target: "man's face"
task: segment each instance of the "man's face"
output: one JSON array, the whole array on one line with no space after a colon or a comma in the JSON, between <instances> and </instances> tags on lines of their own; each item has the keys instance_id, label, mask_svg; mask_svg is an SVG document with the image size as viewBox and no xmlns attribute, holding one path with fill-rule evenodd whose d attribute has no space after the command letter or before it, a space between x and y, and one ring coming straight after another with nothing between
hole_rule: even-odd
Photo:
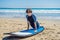
<instances>
[{"instance_id":1,"label":"man's face","mask_svg":"<svg viewBox=\"0 0 60 40\"><path fill-rule=\"evenodd\" d=\"M33 14L28 10L28 11L27 15L30 16Z\"/></svg>"},{"instance_id":2,"label":"man's face","mask_svg":"<svg viewBox=\"0 0 60 40\"><path fill-rule=\"evenodd\" d=\"M27 13L28 16L31 16L33 14L31 13Z\"/></svg>"}]
</instances>

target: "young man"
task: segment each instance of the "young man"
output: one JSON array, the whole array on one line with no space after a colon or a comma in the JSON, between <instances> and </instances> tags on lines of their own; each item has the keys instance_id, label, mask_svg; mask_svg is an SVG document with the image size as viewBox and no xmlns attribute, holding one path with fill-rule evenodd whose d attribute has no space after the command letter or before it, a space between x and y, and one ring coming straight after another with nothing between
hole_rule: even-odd
<instances>
[{"instance_id":1,"label":"young man","mask_svg":"<svg viewBox=\"0 0 60 40\"><path fill-rule=\"evenodd\" d=\"M27 15L26 15L28 27L27 29L29 29L29 25L32 25L30 26L34 29L35 33L37 30L36 29L40 27L38 21L37 22L36 17L33 13L32 15L32 10L31 9L27 9L26 11Z\"/></svg>"}]
</instances>

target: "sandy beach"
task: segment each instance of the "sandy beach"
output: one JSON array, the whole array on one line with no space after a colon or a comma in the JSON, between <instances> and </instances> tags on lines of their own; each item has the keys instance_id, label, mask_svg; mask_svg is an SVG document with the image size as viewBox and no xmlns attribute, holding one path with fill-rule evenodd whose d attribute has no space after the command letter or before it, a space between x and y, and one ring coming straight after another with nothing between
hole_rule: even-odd
<instances>
[{"instance_id":1,"label":"sandy beach","mask_svg":"<svg viewBox=\"0 0 60 40\"><path fill-rule=\"evenodd\" d=\"M60 20L55 19L57 20L50 20L44 19L40 19L38 20L41 26L44 26L45 30L42 32L34 36L30 37L23 39L25 38L21 39L10 39L13 40L60 40ZM12 32L16 32L22 30L27 29L27 26L26 19L22 18L0 18L0 40L1 40L7 35L2 34L5 33Z\"/></svg>"}]
</instances>

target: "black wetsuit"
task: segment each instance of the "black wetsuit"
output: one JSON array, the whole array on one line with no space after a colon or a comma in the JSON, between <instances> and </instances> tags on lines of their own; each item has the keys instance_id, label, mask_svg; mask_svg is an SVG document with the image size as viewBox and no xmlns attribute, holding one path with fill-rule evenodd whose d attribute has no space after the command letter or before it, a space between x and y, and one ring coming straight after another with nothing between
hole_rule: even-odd
<instances>
[{"instance_id":1,"label":"black wetsuit","mask_svg":"<svg viewBox=\"0 0 60 40\"><path fill-rule=\"evenodd\" d=\"M36 22L37 29L38 27L39 29L39 24L36 20L35 14L34 16L33 14L30 16L26 15L27 20L30 22L31 28L32 26L35 30L35 26L34 22Z\"/></svg>"}]
</instances>

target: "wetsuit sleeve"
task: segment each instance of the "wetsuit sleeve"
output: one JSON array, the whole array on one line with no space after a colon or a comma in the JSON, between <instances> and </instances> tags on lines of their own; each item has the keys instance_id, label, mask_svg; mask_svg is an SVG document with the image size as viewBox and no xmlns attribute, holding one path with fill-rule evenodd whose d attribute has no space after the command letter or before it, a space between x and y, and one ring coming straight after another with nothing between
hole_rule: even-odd
<instances>
[{"instance_id":1,"label":"wetsuit sleeve","mask_svg":"<svg viewBox=\"0 0 60 40\"><path fill-rule=\"evenodd\" d=\"M33 15L34 22L36 22L36 17L37 16Z\"/></svg>"},{"instance_id":2,"label":"wetsuit sleeve","mask_svg":"<svg viewBox=\"0 0 60 40\"><path fill-rule=\"evenodd\" d=\"M26 16L27 21L29 20L27 18L28 18L27 14Z\"/></svg>"}]
</instances>

